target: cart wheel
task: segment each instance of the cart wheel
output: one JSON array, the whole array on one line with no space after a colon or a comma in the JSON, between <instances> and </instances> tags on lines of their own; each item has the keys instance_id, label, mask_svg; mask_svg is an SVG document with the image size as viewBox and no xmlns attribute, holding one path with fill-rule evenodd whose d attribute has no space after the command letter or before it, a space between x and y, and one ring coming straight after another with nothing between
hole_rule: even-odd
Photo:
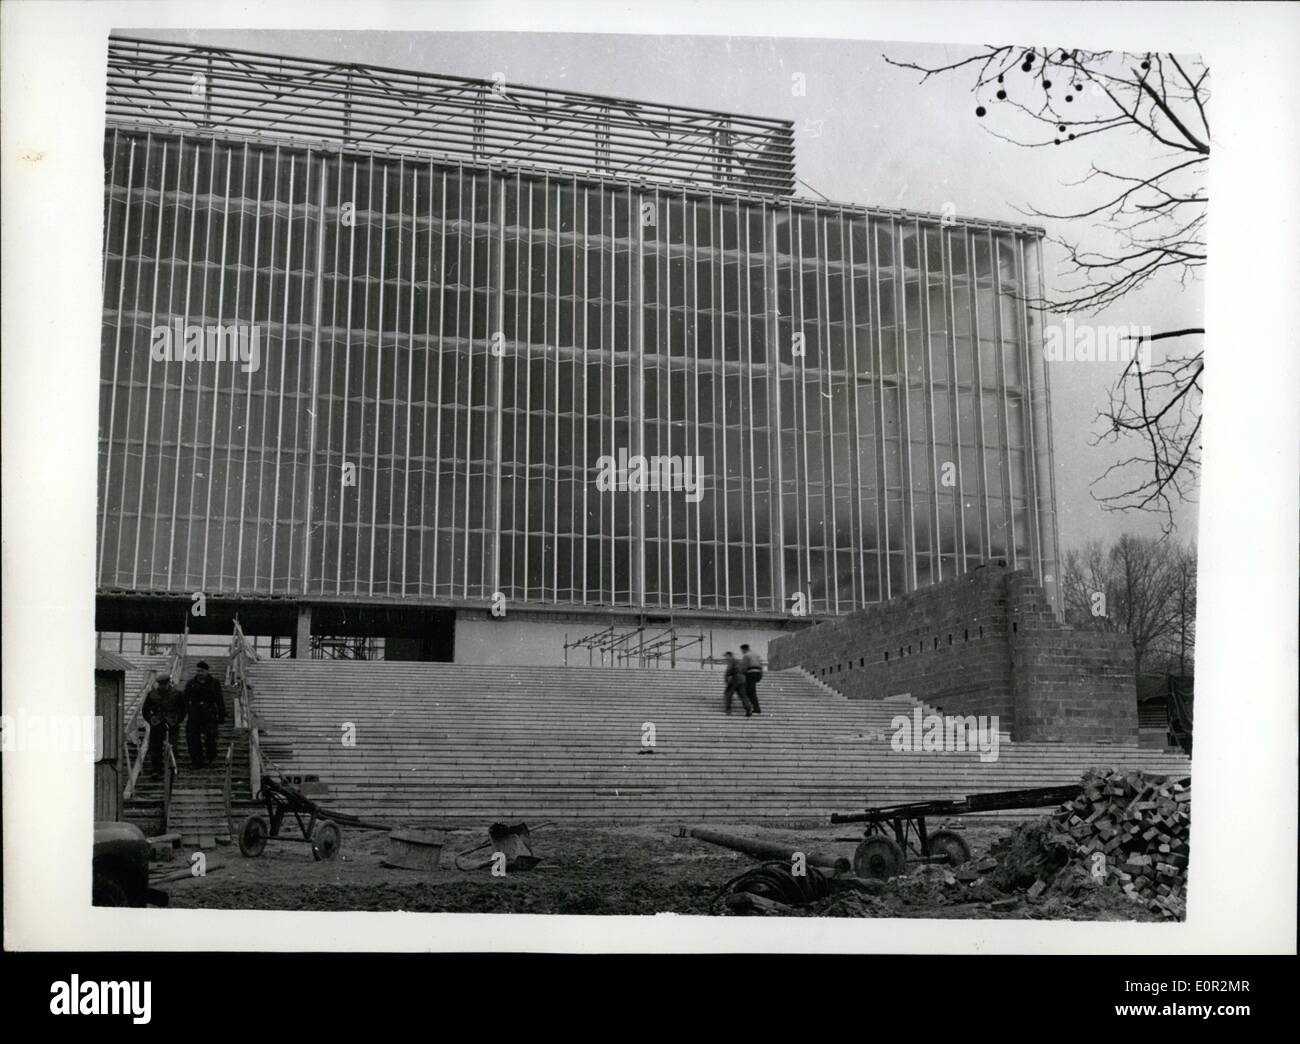
<instances>
[{"instance_id":1,"label":"cart wheel","mask_svg":"<svg viewBox=\"0 0 1300 1044\"><path fill-rule=\"evenodd\" d=\"M246 818L241 827L238 838L239 849L245 857L256 857L260 855L266 846L267 840L270 835L270 828L266 819L258 814Z\"/></svg>"},{"instance_id":2,"label":"cart wheel","mask_svg":"<svg viewBox=\"0 0 1300 1044\"><path fill-rule=\"evenodd\" d=\"M926 854L930 856L946 856L948 866L957 867L969 861L971 855L969 847L963 837L957 832L948 830L940 830L930 835L928 839L928 850Z\"/></svg>"},{"instance_id":3,"label":"cart wheel","mask_svg":"<svg viewBox=\"0 0 1300 1044\"><path fill-rule=\"evenodd\" d=\"M868 838L859 844L854 854L853 865L855 873L860 877L869 877L883 880L897 875L902 869L904 862L904 854L899 845L892 839L882 835L877 835Z\"/></svg>"},{"instance_id":4,"label":"cart wheel","mask_svg":"<svg viewBox=\"0 0 1300 1044\"><path fill-rule=\"evenodd\" d=\"M341 831L337 825L331 821L322 820L314 827L311 840L312 854L317 861L330 861L336 857L341 847Z\"/></svg>"}]
</instances>

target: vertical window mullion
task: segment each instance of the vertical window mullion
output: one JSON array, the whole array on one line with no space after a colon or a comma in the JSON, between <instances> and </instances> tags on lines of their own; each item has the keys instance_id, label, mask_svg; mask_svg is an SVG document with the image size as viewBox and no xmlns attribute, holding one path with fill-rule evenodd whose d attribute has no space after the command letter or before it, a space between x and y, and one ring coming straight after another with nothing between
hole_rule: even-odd
<instances>
[{"instance_id":1,"label":"vertical window mullion","mask_svg":"<svg viewBox=\"0 0 1300 1044\"><path fill-rule=\"evenodd\" d=\"M764 278L765 306L767 310L769 377L768 387L770 476L772 493L769 503L772 547L772 575L773 593L777 609L783 613L788 607L785 566L784 501L781 411L781 374L783 353L786 346L780 343L779 271L777 221L777 208L773 207L765 215L764 228L768 238L764 252L765 269Z\"/></svg>"},{"instance_id":2,"label":"vertical window mullion","mask_svg":"<svg viewBox=\"0 0 1300 1044\"><path fill-rule=\"evenodd\" d=\"M237 369L232 369L231 384L226 415L227 426L223 445L225 460L223 468L222 497L216 587L222 590L226 590L225 562L234 432ZM234 287L233 319L240 323L240 299L244 226L244 211L247 195L248 148L245 144L241 165L241 181L238 199L239 212ZM229 222L231 171L234 160L234 149L227 150L227 174L225 204L225 227L223 233L221 260L223 268L221 287L224 295L227 239L226 232ZM213 421L213 455L209 462L209 513L212 505L211 484L216 465L215 456L219 396L214 394ZM205 552L203 582L205 590L208 583L207 568L210 556ZM205 549L210 547L207 531L205 533ZM218 319L224 312L224 305L218 309Z\"/></svg>"},{"instance_id":3,"label":"vertical window mullion","mask_svg":"<svg viewBox=\"0 0 1300 1044\"><path fill-rule=\"evenodd\" d=\"M102 587L105 583L105 565L107 558L107 523L110 512L109 503L112 487L112 470L114 447L125 290L128 266L131 262L129 247L131 209L134 186L136 142L132 139L129 144L125 201L123 209L120 276L118 286L111 383L109 397L109 415L107 429L103 489L100 499L100 536L98 544L97 583ZM115 553L111 583L117 584L120 566ZM141 239L145 223L143 190L140 211ZM132 307L132 346L134 342L136 308ZM119 551L122 513L119 508L118 541ZM105 280L107 269L108 239L106 235L105 260ZM124 495L126 484L124 478L120 483ZM114 146L116 152L117 135L115 131ZM122 465L124 471L126 460L123 454ZM138 296L139 279L137 274L136 283ZM148 147L146 146L146 179Z\"/></svg>"},{"instance_id":4,"label":"vertical window mullion","mask_svg":"<svg viewBox=\"0 0 1300 1044\"><path fill-rule=\"evenodd\" d=\"M693 367L692 371L693 419L692 431L694 452L700 456L701 428L699 404L699 377L700 371L699 338L700 315L699 300L699 201L691 201L692 225L691 269L693 292L693 316L692 331ZM702 536L701 513L705 489L701 486L701 495L694 505L694 533L688 528L688 558L694 556L694 592L693 605L697 608L704 609L704 593L702 581ZM688 510L688 527L690 520L690 514Z\"/></svg>"},{"instance_id":5,"label":"vertical window mullion","mask_svg":"<svg viewBox=\"0 0 1300 1044\"><path fill-rule=\"evenodd\" d=\"M820 320L823 355L818 370L818 390L823 401L818 406L822 418L823 504L823 564L828 603L833 613L839 614L838 551L838 516L835 497L834 420L835 367L829 297L828 219L823 216L820 226L814 220L814 246L817 280L821 290L822 313Z\"/></svg>"},{"instance_id":6,"label":"vertical window mullion","mask_svg":"<svg viewBox=\"0 0 1300 1044\"><path fill-rule=\"evenodd\" d=\"M790 210L790 280L793 289L798 291L797 325L803 344L803 351L796 369L798 392L796 411L800 433L800 483L798 487L803 504L802 554L800 568L800 590L809 594L809 612L813 611L813 515L811 511L811 485L809 470L809 383L807 379L807 314L803 305L803 214L796 216L793 206Z\"/></svg>"},{"instance_id":7,"label":"vertical window mullion","mask_svg":"<svg viewBox=\"0 0 1300 1044\"><path fill-rule=\"evenodd\" d=\"M417 568L417 594L425 596L425 546L429 539L430 528L426 511L426 496L431 474L436 485L438 472L436 461L431 467L428 452L429 430L429 373L434 360L432 328L433 306L433 293L435 285L439 288L439 302L442 298L443 271L440 264L436 284L433 273L434 182L435 166L429 163L428 210L428 227L426 243L426 267L425 284L426 288L424 335L422 349L423 359L422 420L420 453L421 471L419 518L419 546ZM437 538L437 522L435 513L432 529L435 549ZM436 595L436 584L430 583L428 595ZM445 209L445 191L441 199Z\"/></svg>"},{"instance_id":8,"label":"vertical window mullion","mask_svg":"<svg viewBox=\"0 0 1300 1044\"><path fill-rule=\"evenodd\" d=\"M582 426L582 453L579 466L575 468L575 481L581 478L582 488L581 597L577 600L586 605L590 597L588 560L589 518L588 496L589 492L588 469L591 464L589 441L588 369L589 335L588 327L590 304L588 260L590 244L590 228L589 189L583 186L582 283L582 336L581 340L582 362L581 376L582 398L581 422Z\"/></svg>"},{"instance_id":9,"label":"vertical window mullion","mask_svg":"<svg viewBox=\"0 0 1300 1044\"><path fill-rule=\"evenodd\" d=\"M172 499L169 517L166 589L172 590L174 576L175 548L180 474L183 451L183 439L180 435L185 426L185 378L188 364L183 354L176 393L177 409L174 465L172 479ZM196 142L191 149L194 167L192 184L188 197L190 205L189 231L186 242L185 291L183 322L187 329L190 322L193 267L193 255L198 206L199 170L199 150L201 146ZM161 513L162 443L171 434L160 428L159 449L159 483L155 490L154 542L156 546L156 530ZM166 426L169 383L165 378L162 384L162 400L160 410L160 421ZM200 358L195 364L201 380L204 344L200 346ZM180 185L178 171L177 210L184 195Z\"/></svg>"},{"instance_id":10,"label":"vertical window mullion","mask_svg":"<svg viewBox=\"0 0 1300 1044\"><path fill-rule=\"evenodd\" d=\"M926 406L926 433L929 447L930 507L927 520L931 527L930 545L931 583L938 583L943 577L941 546L941 526L939 510L940 494L938 455L936 437L934 396L935 390L932 344L933 320L930 307L930 295L928 241L927 231L918 220L916 226L918 249L919 282L921 290L920 312L921 332L924 348L924 371Z\"/></svg>"},{"instance_id":11,"label":"vertical window mullion","mask_svg":"<svg viewBox=\"0 0 1300 1044\"><path fill-rule=\"evenodd\" d=\"M283 449L283 431L287 357L289 353L289 312L293 249L293 204L297 173L297 157L291 154L289 165L289 180L285 237L285 264L281 318L280 376L277 394L277 431L274 456L275 464L272 503L271 544L268 583L268 590L273 594L275 590L277 541L279 518L279 496Z\"/></svg>"},{"instance_id":12,"label":"vertical window mullion","mask_svg":"<svg viewBox=\"0 0 1300 1044\"><path fill-rule=\"evenodd\" d=\"M1013 488L1011 478L1011 445L1009 435L1009 411L1005 359L1005 347L1006 333L1002 316L1001 237L995 238L990 230L989 235L994 288L996 345L995 357L998 365L998 384L1002 402L1001 421L1002 445L1000 454L1003 485L1004 518L1007 532L1006 546L1008 563L1013 569L1017 567L1017 550L1015 534L1015 514Z\"/></svg>"},{"instance_id":13,"label":"vertical window mullion","mask_svg":"<svg viewBox=\"0 0 1300 1044\"><path fill-rule=\"evenodd\" d=\"M852 539L857 551L858 569L855 579L855 608L863 608L866 604L865 528L863 524L863 490L861 468L861 420L858 388L861 370L859 363L857 336L857 310L855 276L855 257L853 249L853 216L846 223L841 212L840 223L844 277L845 324L847 337L846 345L847 391L851 413L852 460L850 501L852 512Z\"/></svg>"},{"instance_id":14,"label":"vertical window mullion","mask_svg":"<svg viewBox=\"0 0 1300 1044\"><path fill-rule=\"evenodd\" d=\"M551 381L553 389L551 416L554 433L550 465L553 477L551 541L551 599L559 601L559 566L561 540L559 510L561 465L560 444L561 417L560 413L561 353L561 270L562 264L561 243L563 222L561 213L562 205L562 186L557 182L555 189L555 213L553 234L555 239L555 280L552 300L555 320L555 336L550 345L553 351L546 353L553 361Z\"/></svg>"},{"instance_id":15,"label":"vertical window mullion","mask_svg":"<svg viewBox=\"0 0 1300 1044\"><path fill-rule=\"evenodd\" d=\"M895 292L897 307L899 397L900 401L900 422L899 443L901 458L900 490L903 504L904 566L904 592L914 591L917 585L916 572L915 506L914 500L911 443L910 379L907 328L907 267L902 224L897 221L893 223L895 265L896 271Z\"/></svg>"},{"instance_id":16,"label":"vertical window mullion","mask_svg":"<svg viewBox=\"0 0 1300 1044\"><path fill-rule=\"evenodd\" d=\"M475 173L470 175L470 198L468 230L469 246L469 264L464 276L469 307L464 350L466 369L464 472L465 480L462 545L461 597L470 598L469 578L472 555L471 539L472 529L471 518L474 496L474 397L473 393L474 347L474 326L476 295L475 277L477 238L477 192L479 176Z\"/></svg>"},{"instance_id":17,"label":"vertical window mullion","mask_svg":"<svg viewBox=\"0 0 1300 1044\"><path fill-rule=\"evenodd\" d=\"M322 155L320 162L320 182L317 213L317 244L315 255L312 351L311 360L311 377L307 463L307 473L303 525L303 562L301 589L305 595L310 589L310 563L311 535L313 526L314 474L318 418L323 409L319 399L320 339L323 298L325 209L329 163L328 157Z\"/></svg>"},{"instance_id":18,"label":"vertical window mullion","mask_svg":"<svg viewBox=\"0 0 1300 1044\"><path fill-rule=\"evenodd\" d=\"M965 484L960 421L960 401L961 393L956 344L956 304L955 279L952 262L952 231L941 225L940 229L944 284L949 314L946 347L949 356L950 392L950 420L956 477L954 512L954 533L956 556L955 563L958 576L967 570L964 497Z\"/></svg>"},{"instance_id":19,"label":"vertical window mullion","mask_svg":"<svg viewBox=\"0 0 1300 1044\"><path fill-rule=\"evenodd\" d=\"M503 520L502 501L502 486L503 452L502 443L504 398L505 354L508 349L504 342L505 316L507 208L506 203L508 189L506 176L501 176L498 209L498 275L496 287L495 330L489 331L491 342L500 346L502 354L495 356L495 402L493 412L494 423L493 474L493 495L491 509L492 557L492 585L490 594L494 598L502 591L501 560L500 552ZM489 351L489 366L494 355Z\"/></svg>"},{"instance_id":20,"label":"vertical window mullion","mask_svg":"<svg viewBox=\"0 0 1300 1044\"><path fill-rule=\"evenodd\" d=\"M737 203L738 220L744 219L744 247L741 253L742 264L738 269L738 276L744 277L744 308L738 310L746 348L742 379L748 407L742 419L742 439L747 435L748 455L748 470L742 494L747 502L749 517L749 598L745 607L756 611L759 607L758 580L758 544L756 514L757 508L757 474L754 432L754 372L752 330L752 297L750 287L751 244L749 215Z\"/></svg>"},{"instance_id":21,"label":"vertical window mullion","mask_svg":"<svg viewBox=\"0 0 1300 1044\"><path fill-rule=\"evenodd\" d=\"M876 364L878 456L877 513L879 532L878 542L882 601L893 597L892 556L889 537L889 482L888 451L885 422L886 409L884 360L883 293L880 287L879 221L870 221L873 283L876 312ZM894 278L898 279L898 266L894 264ZM895 345L895 360L897 357L897 339ZM892 241L892 219L890 235Z\"/></svg>"},{"instance_id":22,"label":"vertical window mullion","mask_svg":"<svg viewBox=\"0 0 1300 1044\"><path fill-rule=\"evenodd\" d=\"M404 598L407 594L408 560L408 543L410 517L411 437L415 349L415 290L417 283L416 267L418 240L419 186L419 170L414 168L411 177L412 196L410 212L411 221L410 274L407 291L408 297L408 319L406 363L407 372L403 483L401 523L402 536L401 567L399 591ZM403 192L405 185L405 175L402 179ZM404 206L402 212L404 216L407 212ZM398 275L400 287L400 265Z\"/></svg>"},{"instance_id":23,"label":"vertical window mullion","mask_svg":"<svg viewBox=\"0 0 1300 1044\"><path fill-rule=\"evenodd\" d=\"M249 373L245 391L244 438L237 543L235 589L242 590L244 532L248 523L247 510L247 493L248 463L252 423L254 373ZM250 316L253 323L257 322L257 301L259 285L258 270L263 192L264 155L258 154L257 195L254 215L253 284L250 306ZM254 517L254 525L260 525L260 497L259 493L259 511ZM278 151L277 147L274 177L278 176ZM272 259L274 255L274 221L272 227ZM254 558L254 588L256 585L256 552ZM263 431L265 414L265 398L263 397ZM270 275L268 274L268 297L270 293ZM268 302L267 308L268 320L270 315L270 306ZM265 390L266 381L264 377L262 383ZM260 487L260 468L259 464L259 491Z\"/></svg>"},{"instance_id":24,"label":"vertical window mullion","mask_svg":"<svg viewBox=\"0 0 1300 1044\"><path fill-rule=\"evenodd\" d=\"M524 371L525 375L524 416L525 437L523 474L524 504L522 531L523 557L522 588L522 598L527 601L530 585L531 505L532 465L531 450L532 408L531 385L532 307L531 279L533 226L534 217L533 206L534 187L530 182L528 199L527 248L528 266L525 274L526 300L525 309L526 325Z\"/></svg>"},{"instance_id":25,"label":"vertical window mullion","mask_svg":"<svg viewBox=\"0 0 1300 1044\"><path fill-rule=\"evenodd\" d=\"M976 414L976 439L978 470L978 498L980 509L982 530L981 537L981 559L987 559L991 555L991 528L986 470L986 455L984 405L984 387L980 340L980 329L978 299L979 280L975 246L975 232L970 232L967 241L967 264L969 275L971 306L971 342L973 353Z\"/></svg>"},{"instance_id":26,"label":"vertical window mullion","mask_svg":"<svg viewBox=\"0 0 1300 1044\"><path fill-rule=\"evenodd\" d=\"M672 455L672 361L671 341L672 319L671 275L671 205L663 209L663 233L659 245L659 252L663 259L663 278L658 284L658 303L662 316L659 326L661 331L656 348L663 359L663 366L658 405L660 413L658 421L660 452L666 456ZM657 496L660 505L666 505L666 529L662 510L658 521L659 561L659 575L667 577L666 601L670 609L674 606L673 537L673 495L671 490L665 491L661 489ZM664 602L664 589L660 587L660 603Z\"/></svg>"},{"instance_id":27,"label":"vertical window mullion","mask_svg":"<svg viewBox=\"0 0 1300 1044\"><path fill-rule=\"evenodd\" d=\"M373 595L375 591L375 556L378 528L378 493L381 477L379 451L380 437L382 429L382 369L384 338L384 304L386 284L388 173L386 168L381 167L382 186L379 243L380 247L379 266L379 290L377 311L375 364L375 401L374 405L375 427L372 452L371 483L370 544L368 571L368 593Z\"/></svg>"},{"instance_id":28,"label":"vertical window mullion","mask_svg":"<svg viewBox=\"0 0 1300 1044\"><path fill-rule=\"evenodd\" d=\"M1059 613L1061 609L1060 587L1056 585L1055 574L1060 565L1060 546L1057 511L1054 459L1054 438L1051 420L1052 414L1051 404L1050 367L1041 349L1035 352L1035 357L1042 360L1042 395L1043 403L1041 436L1046 445L1048 488L1048 511L1050 515L1051 535L1050 559L1044 558L1044 580L1046 585L1048 575L1053 577L1051 590L1054 609ZM1038 283L1038 300L1042 302L1044 274L1041 239L1036 239L1034 245ZM1043 330L1043 308L1040 302L1039 313L1039 330ZM1046 572L1050 565L1052 573Z\"/></svg>"}]
</instances>

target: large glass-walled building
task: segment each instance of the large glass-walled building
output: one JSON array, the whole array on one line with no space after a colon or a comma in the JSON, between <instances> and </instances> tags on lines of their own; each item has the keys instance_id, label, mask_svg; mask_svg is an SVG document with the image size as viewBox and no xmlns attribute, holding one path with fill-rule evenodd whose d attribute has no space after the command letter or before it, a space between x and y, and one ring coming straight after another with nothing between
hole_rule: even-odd
<instances>
[{"instance_id":1,"label":"large glass-walled building","mask_svg":"<svg viewBox=\"0 0 1300 1044\"><path fill-rule=\"evenodd\" d=\"M1041 346L1041 256L1038 230L792 198L788 125L758 126L746 160L735 160L741 136L717 114L692 167L656 169L652 157L617 163L620 135L637 141L635 127L595 129L592 163L492 151L490 91L463 148L312 138L305 127L230 128L210 112L222 83L206 50L166 47L162 56L119 41L110 56L110 118L107 126L98 584L101 590L478 605L608 607L703 614L842 613L957 574L989 558L1029 567L1052 587L1056 556L1049 403ZM128 81L147 54L190 80L184 61L206 59L206 122L189 110L150 111L112 81Z\"/></svg>"}]
</instances>

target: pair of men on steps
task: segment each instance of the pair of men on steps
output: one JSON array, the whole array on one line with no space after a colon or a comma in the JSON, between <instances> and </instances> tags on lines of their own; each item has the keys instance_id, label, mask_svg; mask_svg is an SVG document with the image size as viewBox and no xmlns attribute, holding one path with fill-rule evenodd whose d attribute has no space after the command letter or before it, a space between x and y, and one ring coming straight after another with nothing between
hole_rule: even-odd
<instances>
[{"instance_id":1,"label":"pair of men on steps","mask_svg":"<svg viewBox=\"0 0 1300 1044\"><path fill-rule=\"evenodd\" d=\"M178 742L180 724L187 720L186 735L191 764L197 769L217 758L217 730L226 715L224 696L221 683L209 673L208 663L199 661L195 675L182 691L173 686L168 675L161 675L146 698L142 712L151 725L149 751L150 769L152 776L161 777L163 769L163 750L165 741Z\"/></svg>"},{"instance_id":2,"label":"pair of men on steps","mask_svg":"<svg viewBox=\"0 0 1300 1044\"><path fill-rule=\"evenodd\" d=\"M726 665L724 678L725 684L725 712L730 715L733 695L738 695L745 710L746 716L756 713L761 713L757 697L757 685L762 673L761 663L757 654L751 652L747 643L740 646L742 655L738 660L729 650L724 654Z\"/></svg>"}]
</instances>

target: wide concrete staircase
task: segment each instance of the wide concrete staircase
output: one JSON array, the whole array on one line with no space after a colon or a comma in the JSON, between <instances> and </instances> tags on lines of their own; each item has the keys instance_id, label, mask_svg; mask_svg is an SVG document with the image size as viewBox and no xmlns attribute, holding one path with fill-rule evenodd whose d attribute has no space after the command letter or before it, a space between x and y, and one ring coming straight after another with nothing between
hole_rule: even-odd
<instances>
[{"instance_id":1,"label":"wide concrete staircase","mask_svg":"<svg viewBox=\"0 0 1300 1044\"><path fill-rule=\"evenodd\" d=\"M198 770L190 762L185 722L173 740L177 766L166 825L167 832L180 833L182 845L204 847L229 840L224 797L225 757L233 742L231 775L233 813L236 829L251 806L247 741L238 736L233 726L233 693L226 687L226 720L218 729L218 761ZM153 822L158 829L163 805L163 782L150 777L146 771L140 775L127 807L135 820ZM145 681L148 669L165 670L167 657L128 657L137 667L126 675L127 701L133 700ZM223 682L228 658L205 654L186 657L183 668L182 689L194 675L199 659L207 662L214 677Z\"/></svg>"},{"instance_id":2,"label":"wide concrete staircase","mask_svg":"<svg viewBox=\"0 0 1300 1044\"><path fill-rule=\"evenodd\" d=\"M515 818L656 819L781 819L817 817L867 806L1072 782L1089 768L1117 768L1186 775L1191 765L1184 757L1130 747L1000 742L997 761L981 762L977 752L897 752L889 744L893 716L910 713L914 703L849 701L797 670L768 673L758 687L763 714L747 719L738 706L730 717L723 715L721 674L690 669L523 668L422 663L269 660L256 663L250 672L268 767L290 775L317 775L331 792L321 803L340 811L393 823L479 823Z\"/></svg>"}]
</instances>

